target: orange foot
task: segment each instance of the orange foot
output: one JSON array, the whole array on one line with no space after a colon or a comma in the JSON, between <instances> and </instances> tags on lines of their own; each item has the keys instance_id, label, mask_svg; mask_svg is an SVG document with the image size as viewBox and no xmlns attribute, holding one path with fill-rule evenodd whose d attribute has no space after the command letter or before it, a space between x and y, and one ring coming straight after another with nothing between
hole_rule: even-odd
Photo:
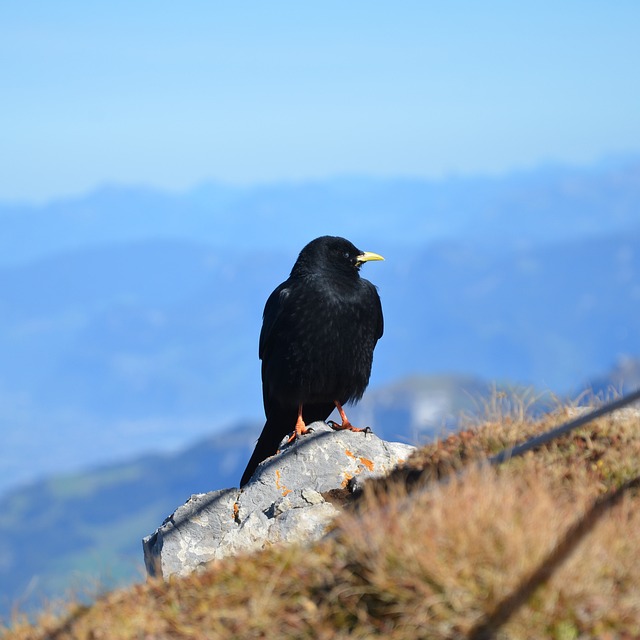
<instances>
[{"instance_id":1,"label":"orange foot","mask_svg":"<svg viewBox=\"0 0 640 640\"><path fill-rule=\"evenodd\" d=\"M341 418L342 424L339 425L331 419L328 423L334 430L348 430L358 432L371 433L370 427L358 428L352 425L348 419L341 405L338 401L335 401L336 408L337 408Z\"/></svg>"},{"instance_id":2,"label":"orange foot","mask_svg":"<svg viewBox=\"0 0 640 640\"><path fill-rule=\"evenodd\" d=\"M298 415L294 431L287 441L287 445L291 443L301 436L313 432L313 429L307 428L302 417L302 403L298 409Z\"/></svg>"}]
</instances>

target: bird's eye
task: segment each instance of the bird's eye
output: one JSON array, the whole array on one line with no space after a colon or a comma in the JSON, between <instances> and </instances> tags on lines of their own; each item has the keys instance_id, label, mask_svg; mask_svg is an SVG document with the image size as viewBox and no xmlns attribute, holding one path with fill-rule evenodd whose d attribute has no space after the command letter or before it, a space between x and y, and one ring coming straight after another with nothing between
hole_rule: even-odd
<instances>
[{"instance_id":1,"label":"bird's eye","mask_svg":"<svg viewBox=\"0 0 640 640\"><path fill-rule=\"evenodd\" d=\"M351 258L351 256L349 252L344 252L343 256L346 260L350 260Z\"/></svg>"}]
</instances>

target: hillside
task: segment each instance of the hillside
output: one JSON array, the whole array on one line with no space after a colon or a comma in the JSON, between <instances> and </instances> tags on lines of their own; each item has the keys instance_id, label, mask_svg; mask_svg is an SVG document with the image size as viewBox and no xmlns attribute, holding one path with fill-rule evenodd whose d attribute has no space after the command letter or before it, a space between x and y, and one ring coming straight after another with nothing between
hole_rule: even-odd
<instances>
[{"instance_id":1,"label":"hillside","mask_svg":"<svg viewBox=\"0 0 640 640\"><path fill-rule=\"evenodd\" d=\"M191 494L236 485L256 439L260 425L236 424L232 429L203 440L185 450L170 454L149 454L124 462L79 473L54 476L10 492L0 500L0 510L3 516L0 522L0 619L5 618L14 606L30 612L40 607L43 602L71 590L92 590L97 582L103 587L123 586L141 578L144 572L140 540Z\"/></svg>"},{"instance_id":2,"label":"hillside","mask_svg":"<svg viewBox=\"0 0 640 640\"><path fill-rule=\"evenodd\" d=\"M493 470L468 464L549 428L576 414L574 408L563 409L534 422L516 407L505 415L498 396L486 421L423 448L407 462L408 470L421 470L421 480L408 488L399 472L397 481L374 483L338 518L332 535L312 547L269 548L257 554L220 561L205 572L165 584L153 581L104 595L92 606L73 605L65 615L43 614L36 627L18 620L0 636L4 640L79 639L263 637L330 638L489 637L490 633L507 638L631 638L640 635L640 560L636 550L640 543L639 410L630 408L592 423L521 458L514 459ZM468 467L467 474L454 478L449 472Z\"/></svg>"},{"instance_id":3,"label":"hillside","mask_svg":"<svg viewBox=\"0 0 640 640\"><path fill-rule=\"evenodd\" d=\"M141 578L143 567L140 540L154 529L191 494L236 486L263 424L235 423L219 433L200 440L178 452L147 454L113 464L69 474L54 475L12 490L0 499L0 559L0 619L5 618L15 605L28 612L39 609L43 602L70 589L84 589L97 581L104 587L123 586ZM368 392L362 403L349 412L356 424L375 426L375 433L384 439L415 444L425 442L440 434L445 426L454 428L461 413L477 413L494 390L494 386L470 378L416 376Z\"/></svg>"}]
</instances>

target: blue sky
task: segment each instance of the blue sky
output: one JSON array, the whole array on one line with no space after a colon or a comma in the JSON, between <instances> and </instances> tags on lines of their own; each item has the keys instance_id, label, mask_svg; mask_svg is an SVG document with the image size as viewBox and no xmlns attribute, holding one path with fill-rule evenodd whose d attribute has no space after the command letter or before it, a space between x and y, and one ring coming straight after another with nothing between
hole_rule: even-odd
<instances>
[{"instance_id":1,"label":"blue sky","mask_svg":"<svg viewBox=\"0 0 640 640\"><path fill-rule=\"evenodd\" d=\"M241 184L312 179L346 173L437 177L452 174L495 174L552 162L587 164L610 155L640 152L640 3L622 0L615 2L362 2L128 2L90 3L66 0L49 3L26 1L2 4L0 11L0 200L39 201L81 193L106 183L142 184L179 191L208 179Z\"/></svg>"}]
</instances>

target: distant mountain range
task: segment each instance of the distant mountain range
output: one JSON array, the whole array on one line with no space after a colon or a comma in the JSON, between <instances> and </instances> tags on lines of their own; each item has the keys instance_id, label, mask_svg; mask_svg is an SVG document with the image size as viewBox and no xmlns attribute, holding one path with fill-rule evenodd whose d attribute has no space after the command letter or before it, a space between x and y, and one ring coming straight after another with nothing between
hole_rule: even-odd
<instances>
[{"instance_id":1,"label":"distant mountain range","mask_svg":"<svg viewBox=\"0 0 640 640\"><path fill-rule=\"evenodd\" d=\"M342 177L323 181L265 185L241 188L209 183L184 193L171 193L138 187L106 186L81 197L55 201L42 206L0 203L0 266L22 264L48 256L95 247L160 239L181 240L206 244L227 255L249 250L292 255L311 238L328 233L352 238L360 246L414 248L444 241L505 248L570 241L580 238L638 231L638 203L640 199L640 157L631 156L586 167L549 166L536 170L489 178L454 177L437 181L405 178L387 179L360 177Z\"/></svg>"},{"instance_id":2,"label":"distant mountain range","mask_svg":"<svg viewBox=\"0 0 640 640\"><path fill-rule=\"evenodd\" d=\"M636 329L640 300L640 158L583 169L557 167L498 178L429 181L344 178L324 182L239 188L209 185L179 195L134 188L107 187L81 198L40 206L0 205L0 419L3 441L0 451L0 492L48 474L83 469L151 451L172 451L240 420L262 419L257 341L264 301L274 286L285 278L302 244L322 233L344 234L363 248L384 254L388 261L366 266L363 273L380 287L386 319L385 334L376 351L371 389L381 388L415 374L458 374L568 393L608 371L619 359L640 354L640 336Z\"/></svg>"}]
</instances>

